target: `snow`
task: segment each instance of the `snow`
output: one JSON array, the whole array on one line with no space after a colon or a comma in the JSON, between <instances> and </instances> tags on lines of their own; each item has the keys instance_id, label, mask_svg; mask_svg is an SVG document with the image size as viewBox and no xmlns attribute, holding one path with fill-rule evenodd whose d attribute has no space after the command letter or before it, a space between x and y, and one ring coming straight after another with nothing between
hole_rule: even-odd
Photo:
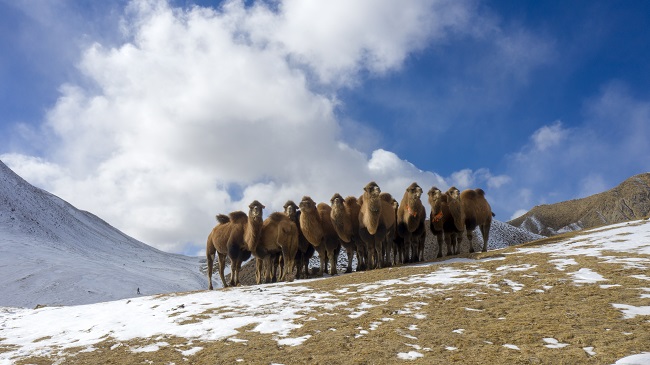
<instances>
[{"instance_id":1,"label":"snow","mask_svg":"<svg viewBox=\"0 0 650 365\"><path fill-rule=\"evenodd\" d=\"M650 364L650 352L642 352L644 353L629 356L621 359L616 362L615 365L645 365Z\"/></svg>"},{"instance_id":2,"label":"snow","mask_svg":"<svg viewBox=\"0 0 650 365\"><path fill-rule=\"evenodd\" d=\"M424 357L425 356L421 353L414 351L410 351L406 353L401 352L397 354L397 356L399 359L406 360L414 360L418 358Z\"/></svg>"},{"instance_id":3,"label":"snow","mask_svg":"<svg viewBox=\"0 0 650 365\"><path fill-rule=\"evenodd\" d=\"M153 248L126 235L90 213L78 210L63 200L26 182L0 161L0 274L0 285L3 289L0 306L33 307L37 305L73 305L103 302L138 296L138 290L144 295L204 289L207 285L207 279L200 271L199 258L166 253Z\"/></svg>"}]
</instances>

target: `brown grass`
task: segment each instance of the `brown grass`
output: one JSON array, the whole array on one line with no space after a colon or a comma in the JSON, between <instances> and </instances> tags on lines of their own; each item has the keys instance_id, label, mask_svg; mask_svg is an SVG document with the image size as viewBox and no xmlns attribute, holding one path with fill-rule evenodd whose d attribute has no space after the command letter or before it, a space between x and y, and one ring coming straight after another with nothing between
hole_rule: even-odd
<instances>
[{"instance_id":1,"label":"brown grass","mask_svg":"<svg viewBox=\"0 0 650 365\"><path fill-rule=\"evenodd\" d=\"M339 302L345 301L347 305L313 311L297 321L303 326L290 332L290 337L310 336L301 346L279 346L276 334L262 334L253 330L254 325L241 328L236 336L212 342L165 336L121 342L109 338L95 346L95 351L84 353L80 347L62 352L65 364L237 364L389 364L401 362L420 364L610 364L623 357L650 350L650 320L642 315L628 320L611 304L648 305L648 300L640 298L641 290L649 284L630 275L647 275L647 270L603 262L597 257L574 256L578 264L560 272L545 253L518 253L514 247L502 250L471 255L477 262L422 266L404 266L336 276L328 279L296 282L317 292L328 292ZM462 285L396 284L376 290L358 291L361 287L384 280L423 276L439 270L444 267L471 270L480 269L493 273L488 282L474 282ZM621 285L603 289L597 284L576 285L568 274L580 268L590 268L608 280L598 284ZM580 233L570 233L523 245L529 247L577 237ZM155 352L134 353L131 349L161 342L168 343ZM54 359L39 357L21 359L17 364L51 364ZM417 351L425 356L410 362L398 359L396 354ZM547 348L543 338L554 338L568 346L561 348ZM374 305L366 309L367 313L356 317L349 316L365 301ZM372 301L371 297L384 292L391 294L388 301ZM216 314L218 310L206 312L190 320L198 321ZM517 267L529 265L527 270L496 270L507 266ZM181 351L202 347L196 354L184 356ZM583 347L593 347L596 355L589 355ZM506 343L516 345L520 350L505 348ZM523 285L519 291L512 287L512 282ZM646 259L650 259L649 255L636 255Z\"/></svg>"}]
</instances>

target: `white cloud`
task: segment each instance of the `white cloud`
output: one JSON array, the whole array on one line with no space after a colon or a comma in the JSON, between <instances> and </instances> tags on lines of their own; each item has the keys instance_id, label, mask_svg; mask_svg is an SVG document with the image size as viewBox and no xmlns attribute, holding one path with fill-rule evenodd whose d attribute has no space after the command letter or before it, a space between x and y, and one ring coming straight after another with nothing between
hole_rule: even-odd
<instances>
[{"instance_id":1,"label":"white cloud","mask_svg":"<svg viewBox=\"0 0 650 365\"><path fill-rule=\"evenodd\" d=\"M544 151L551 147L557 146L561 143L566 139L568 135L568 131L563 126L561 121L557 121L552 124L544 126L535 131L531 137L533 143L535 148L540 151Z\"/></svg>"},{"instance_id":2,"label":"white cloud","mask_svg":"<svg viewBox=\"0 0 650 365\"><path fill-rule=\"evenodd\" d=\"M279 3L277 10L262 2L246 8L241 1L228 1L218 10L195 7L188 9L173 8L163 1L135 1L130 4L121 26L126 39L116 46L95 43L85 49L78 66L86 82L62 85L57 103L47 114L44 130L54 142L45 146L48 160L10 153L0 156L15 172L82 209L91 211L132 236L163 250L194 252L201 246L214 223L215 213L244 209L255 198L265 203L268 212L281 209L284 202L308 194L318 201L327 201L335 191L345 195L359 195L367 181L374 180L399 199L410 182L417 181L424 187L445 185L445 180L435 173L422 171L388 150L376 149L370 157L340 140L341 128L335 116L336 97L316 91L310 80L316 74L320 85L330 85L331 89L356 83L357 72L364 70L380 74L399 67L408 53L423 46L428 39L444 36L444 30L463 16L463 2L450 1L401 4L387 1L309 3L292 1Z\"/></svg>"},{"instance_id":3,"label":"white cloud","mask_svg":"<svg viewBox=\"0 0 650 365\"><path fill-rule=\"evenodd\" d=\"M515 211L512 215L509 220L512 220L521 216L528 212L528 210L522 209Z\"/></svg>"}]
</instances>

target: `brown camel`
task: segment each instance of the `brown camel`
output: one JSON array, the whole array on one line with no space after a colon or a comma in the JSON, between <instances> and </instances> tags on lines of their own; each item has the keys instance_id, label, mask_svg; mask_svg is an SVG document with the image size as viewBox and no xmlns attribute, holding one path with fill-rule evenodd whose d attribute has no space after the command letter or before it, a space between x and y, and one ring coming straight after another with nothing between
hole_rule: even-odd
<instances>
[{"instance_id":1,"label":"brown camel","mask_svg":"<svg viewBox=\"0 0 650 365\"><path fill-rule=\"evenodd\" d=\"M397 228L394 236L393 251L393 265L397 265L405 262L406 252L406 248L404 244L404 239L398 234ZM399 207L399 203L394 198L393 203L393 207L395 214L396 220L397 222L397 216Z\"/></svg>"},{"instance_id":2,"label":"brown camel","mask_svg":"<svg viewBox=\"0 0 650 365\"><path fill-rule=\"evenodd\" d=\"M468 189L460 193L460 201L462 205L462 209L464 216L464 222L466 234L470 244L470 252L474 252L474 248L472 244L473 233L476 227L479 226L483 239L483 246L482 251L487 252L490 227L494 213L492 213L490 205L485 198L485 192L481 189Z\"/></svg>"},{"instance_id":3,"label":"brown camel","mask_svg":"<svg viewBox=\"0 0 650 365\"><path fill-rule=\"evenodd\" d=\"M314 246L311 245L302 232L300 225L300 217L301 213L298 207L291 199L284 204L284 212L296 225L299 232L298 249L295 256L296 279L308 278L309 274L309 261L315 251Z\"/></svg>"},{"instance_id":4,"label":"brown camel","mask_svg":"<svg viewBox=\"0 0 650 365\"><path fill-rule=\"evenodd\" d=\"M249 246L249 249L256 258L256 277L258 285L263 281L268 284L273 281L277 268L277 259L281 255L284 268L281 273L279 280L282 281L286 280L293 281L293 269L295 257L298 247L298 229L288 216L282 213L276 212L270 215L263 223L261 235L260 239L253 246Z\"/></svg>"},{"instance_id":5,"label":"brown camel","mask_svg":"<svg viewBox=\"0 0 650 365\"><path fill-rule=\"evenodd\" d=\"M380 268L385 264L385 247L389 247L389 241L392 245L395 227L395 216L394 209L392 205L392 195L385 193L381 193L381 190L375 182L370 182L364 188L364 192L359 201L361 208L359 214L359 234L361 238L366 244L368 255L367 263L369 269Z\"/></svg>"},{"instance_id":6,"label":"brown camel","mask_svg":"<svg viewBox=\"0 0 650 365\"><path fill-rule=\"evenodd\" d=\"M342 246L346 251L348 262L346 273L352 272L352 263L354 254L357 249L358 229L358 214L353 221L351 214L350 213L351 209L346 206L346 202L340 194L335 193L331 199L331 218L333 226L339 237ZM354 230L354 225L355 221L357 226L357 231Z\"/></svg>"},{"instance_id":7,"label":"brown camel","mask_svg":"<svg viewBox=\"0 0 650 365\"><path fill-rule=\"evenodd\" d=\"M359 236L359 222L358 218L360 210L360 205L356 197L352 196L347 196L344 201L344 206L346 211L348 215L351 219L352 227L352 238L355 243L356 247L357 257L357 271L362 271L366 269L367 265L367 250L364 242Z\"/></svg>"},{"instance_id":8,"label":"brown camel","mask_svg":"<svg viewBox=\"0 0 650 365\"><path fill-rule=\"evenodd\" d=\"M301 211L300 220L300 225L303 232L308 241L312 244L319 255L320 261L319 275L322 276L326 270L331 275L337 275L336 261L340 250L340 241L331 220L331 207L324 203L317 204L309 197L305 195L299 205ZM329 272L327 269L328 260L330 265Z\"/></svg>"},{"instance_id":9,"label":"brown camel","mask_svg":"<svg viewBox=\"0 0 650 365\"><path fill-rule=\"evenodd\" d=\"M457 188L451 187L447 192L443 193L434 186L428 191L428 200L431 206L430 221L430 226L432 233L436 236L439 248L437 257L439 258L444 256L443 244L447 244L447 255L454 255L460 253L460 236L464 229L464 220L460 199L460 193Z\"/></svg>"},{"instance_id":10,"label":"brown camel","mask_svg":"<svg viewBox=\"0 0 650 365\"><path fill-rule=\"evenodd\" d=\"M264 206L256 200L249 205L249 213L248 217L244 212L239 211L233 212L226 216L221 214L216 217L219 223L211 232L208 237L206 247L206 253L208 264L208 273L209 289L213 290L212 279L212 275L215 252L219 262L219 273L224 287L228 286L225 281L224 272L226 255L230 260L231 264L231 277L229 285L234 286L240 285L239 280L239 274L242 262L250 258L251 254L248 242L254 242L260 238L263 221L262 217Z\"/></svg>"},{"instance_id":11,"label":"brown camel","mask_svg":"<svg viewBox=\"0 0 650 365\"><path fill-rule=\"evenodd\" d=\"M417 183L413 182L406 190L400 203L397 214L397 229L398 235L404 239L405 259L409 262L415 262L424 260L424 241L422 238L426 233L425 227L426 211L421 201L422 189Z\"/></svg>"}]
</instances>

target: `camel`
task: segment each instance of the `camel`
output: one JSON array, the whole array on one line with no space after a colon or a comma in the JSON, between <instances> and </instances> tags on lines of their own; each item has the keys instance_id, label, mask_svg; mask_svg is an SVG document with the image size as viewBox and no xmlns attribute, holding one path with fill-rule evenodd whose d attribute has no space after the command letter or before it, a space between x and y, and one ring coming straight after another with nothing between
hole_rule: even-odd
<instances>
[{"instance_id":1,"label":"camel","mask_svg":"<svg viewBox=\"0 0 650 365\"><path fill-rule=\"evenodd\" d=\"M309 274L309 261L315 251L314 246L311 245L302 232L300 225L300 217L301 213L298 207L291 199L284 204L284 214L288 216L297 226L299 234L298 245L298 249L295 256L296 279L308 278Z\"/></svg>"},{"instance_id":2,"label":"camel","mask_svg":"<svg viewBox=\"0 0 650 365\"><path fill-rule=\"evenodd\" d=\"M383 248L392 246L395 227L395 218L394 209L392 205L392 196L387 193L382 193L378 185L374 181L367 184L364 188L364 192L359 201L361 207L359 214L359 234L361 238L366 244L368 255L368 269L380 268L386 263L385 256L386 250Z\"/></svg>"},{"instance_id":3,"label":"camel","mask_svg":"<svg viewBox=\"0 0 650 365\"><path fill-rule=\"evenodd\" d=\"M490 205L485 198L485 192L481 189L468 189L460 193L460 201L462 205L462 209L464 216L464 222L466 234L470 244L470 253L474 253L474 248L472 244L473 233L476 227L479 226L483 239L483 244L482 251L487 252L489 234L492 218L495 216L491 209Z\"/></svg>"},{"instance_id":4,"label":"camel","mask_svg":"<svg viewBox=\"0 0 650 365\"><path fill-rule=\"evenodd\" d=\"M347 196L344 201L344 207L351 220L352 226L352 238L356 245L357 261L357 271L362 271L366 269L367 265L367 250L364 241L359 236L359 222L358 218L360 210L360 205L356 197L352 196Z\"/></svg>"},{"instance_id":5,"label":"camel","mask_svg":"<svg viewBox=\"0 0 650 365\"><path fill-rule=\"evenodd\" d=\"M267 283L273 282L277 269L277 259L281 256L284 266L280 276L279 281L293 281L293 269L295 257L298 250L298 229L288 216L279 212L274 212L263 223L260 239L255 242L251 242L249 249L256 258L256 278L258 285L263 281Z\"/></svg>"},{"instance_id":6,"label":"camel","mask_svg":"<svg viewBox=\"0 0 650 365\"><path fill-rule=\"evenodd\" d=\"M405 262L406 252L406 248L404 244L404 240L398 233L396 229L395 231L393 247L393 265L403 264ZM394 198L393 203L393 207L395 214L396 220L397 222L397 216L399 207L399 203Z\"/></svg>"},{"instance_id":7,"label":"camel","mask_svg":"<svg viewBox=\"0 0 650 365\"><path fill-rule=\"evenodd\" d=\"M264 206L256 200L249 205L249 212L248 216L242 211L231 212L228 216L221 214L217 216L218 225L214 227L208 237L206 247L206 253L208 265L208 273L209 289L213 290L212 279L212 274L215 253L219 263L219 273L224 287L240 285L239 278L239 274L242 262L250 258L251 253L248 248L250 243L256 242L261 234L262 226L263 222L262 217ZM230 260L231 264L231 278L228 286L225 280L224 272L226 255Z\"/></svg>"},{"instance_id":8,"label":"camel","mask_svg":"<svg viewBox=\"0 0 650 365\"><path fill-rule=\"evenodd\" d=\"M337 275L336 261L340 250L340 241L331 220L331 207L324 203L317 204L309 197L305 195L299 205L301 211L300 220L300 225L303 233L309 242L312 244L319 255L320 260L319 277L326 271L331 275ZM327 269L328 260L330 265L329 272Z\"/></svg>"},{"instance_id":9,"label":"camel","mask_svg":"<svg viewBox=\"0 0 650 365\"><path fill-rule=\"evenodd\" d=\"M457 188L451 187L446 193L442 193L438 188L432 187L428 193L428 200L431 206L430 219L430 228L432 232L436 236L438 244L438 251L437 258L444 257L443 245L447 244L447 255L459 254L460 238L464 228L464 218L460 200L460 193Z\"/></svg>"},{"instance_id":10,"label":"camel","mask_svg":"<svg viewBox=\"0 0 650 365\"><path fill-rule=\"evenodd\" d=\"M346 273L352 272L352 263L354 254L357 250L358 232L358 212L359 208L355 197L348 197L345 201L340 194L336 193L331 199L331 218L333 226L340 239L342 247L346 250L348 262ZM357 267L361 264L358 260ZM359 258L358 251L356 256ZM357 219L352 219L353 216Z\"/></svg>"},{"instance_id":11,"label":"camel","mask_svg":"<svg viewBox=\"0 0 650 365\"><path fill-rule=\"evenodd\" d=\"M426 211L421 201L422 189L417 183L413 182L406 190L400 203L397 214L397 229L398 235L404 239L405 259L411 262L423 261L424 257L424 240L421 238L426 235L425 225Z\"/></svg>"}]
</instances>

